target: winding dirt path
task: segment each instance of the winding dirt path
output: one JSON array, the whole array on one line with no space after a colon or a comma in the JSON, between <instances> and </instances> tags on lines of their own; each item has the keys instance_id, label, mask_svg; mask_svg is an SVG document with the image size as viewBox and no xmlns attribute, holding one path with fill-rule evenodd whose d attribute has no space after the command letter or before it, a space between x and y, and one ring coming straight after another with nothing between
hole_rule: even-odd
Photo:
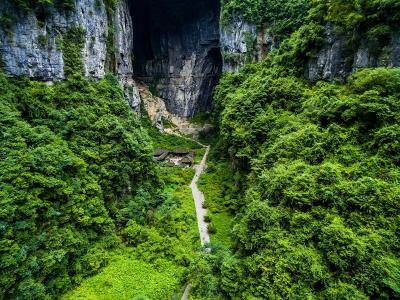
<instances>
[{"instance_id":1,"label":"winding dirt path","mask_svg":"<svg viewBox=\"0 0 400 300\"><path fill-rule=\"evenodd\" d=\"M209 243L210 239L207 228L207 224L204 220L207 210L203 208L203 204L205 200L204 194L198 189L197 183L206 166L206 163L208 156L210 148L209 146L206 146L206 151L199 165L197 165L194 167L196 171L190 186L193 196L195 204L196 213L199 232L202 246Z\"/></svg>"},{"instance_id":2,"label":"winding dirt path","mask_svg":"<svg viewBox=\"0 0 400 300\"><path fill-rule=\"evenodd\" d=\"M196 171L191 183L190 186L195 204L196 213L199 232L200 236L201 244L203 247L210 242L210 238L208 233L207 224L204 220L207 210L203 208L203 204L205 200L204 194L198 189L197 183L206 166L206 163L210 149L210 146L205 146L206 151L199 165L195 165L194 167ZM189 295L191 287L188 283L183 294L181 300L188 300ZM209 251L209 248L204 248L204 251Z\"/></svg>"}]
</instances>

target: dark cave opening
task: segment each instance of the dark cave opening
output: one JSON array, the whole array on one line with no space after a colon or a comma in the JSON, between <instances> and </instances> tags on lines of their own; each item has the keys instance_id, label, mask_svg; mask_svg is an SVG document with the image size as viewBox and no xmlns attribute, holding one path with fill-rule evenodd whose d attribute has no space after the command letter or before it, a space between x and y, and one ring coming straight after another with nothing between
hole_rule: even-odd
<instances>
[{"instance_id":1,"label":"dark cave opening","mask_svg":"<svg viewBox=\"0 0 400 300\"><path fill-rule=\"evenodd\" d=\"M212 106L212 92L222 72L222 58L220 49L219 34L220 2L216 0L193 1L189 0L158 0L138 1L130 1L130 9L133 22L134 64L134 73L135 77L153 87L161 98L165 100L168 110L180 116L189 117L202 111L209 111Z\"/></svg>"}]
</instances>

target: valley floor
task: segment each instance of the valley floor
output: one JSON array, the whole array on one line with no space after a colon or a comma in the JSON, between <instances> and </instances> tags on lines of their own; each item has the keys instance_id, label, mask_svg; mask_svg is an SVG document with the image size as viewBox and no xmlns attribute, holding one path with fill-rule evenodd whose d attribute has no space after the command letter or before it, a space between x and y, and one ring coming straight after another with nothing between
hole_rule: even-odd
<instances>
[{"instance_id":1,"label":"valley floor","mask_svg":"<svg viewBox=\"0 0 400 300\"><path fill-rule=\"evenodd\" d=\"M62 299L67 300L75 300L79 299L92 300L110 300L119 299L123 300L142 299L170 299L176 296L180 292L181 286L180 280L185 269L169 261L161 261L158 263L147 263L137 258L132 249L122 247L110 254L110 263L98 274L85 280L78 288L64 296Z\"/></svg>"},{"instance_id":2,"label":"valley floor","mask_svg":"<svg viewBox=\"0 0 400 300\"><path fill-rule=\"evenodd\" d=\"M175 147L188 147L196 153L195 161L197 165L193 168L168 167L161 164L161 177L165 183L165 192L179 199L180 207L176 208L186 218L191 220L189 228L183 228L179 241L181 247L193 258L196 251L201 251L201 246L210 241L207 229L208 223L205 222L205 215L210 215L203 204L205 193L207 200L207 205L211 205L213 213L213 224L215 231L211 238L211 242L219 242L227 246L230 246L229 232L232 224L230 215L221 209L216 210L219 204L213 200L221 194L221 188L215 185L222 183L215 179L221 174L217 174L212 169L205 171L209 147L202 149L199 143L175 136L158 134L154 132L153 139L155 148L171 149ZM74 290L66 294L62 299L66 300L79 299L101 300L122 299L180 299L185 287L185 275L186 268L172 260L161 258L150 262L137 253L135 248L123 246L109 253L109 263L100 273L83 280L82 284ZM199 235L199 229L204 233ZM196 216L196 202L198 211Z\"/></svg>"}]
</instances>

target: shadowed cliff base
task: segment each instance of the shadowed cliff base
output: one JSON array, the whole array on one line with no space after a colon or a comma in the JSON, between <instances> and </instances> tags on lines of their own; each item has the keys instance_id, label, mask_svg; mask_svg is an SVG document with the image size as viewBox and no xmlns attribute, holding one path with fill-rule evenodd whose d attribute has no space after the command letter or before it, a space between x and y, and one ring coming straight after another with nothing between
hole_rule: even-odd
<instances>
[{"instance_id":1,"label":"shadowed cliff base","mask_svg":"<svg viewBox=\"0 0 400 300\"><path fill-rule=\"evenodd\" d=\"M189 117L201 111L208 111L212 105L212 91L217 82L222 70L222 59L219 42L219 21L220 5L218 0L207 0L200 3L186 0L152 0L150 1L130 1L130 8L133 21L134 35L134 70L135 76L150 86L153 92L165 100L168 110L180 116Z\"/></svg>"}]
</instances>

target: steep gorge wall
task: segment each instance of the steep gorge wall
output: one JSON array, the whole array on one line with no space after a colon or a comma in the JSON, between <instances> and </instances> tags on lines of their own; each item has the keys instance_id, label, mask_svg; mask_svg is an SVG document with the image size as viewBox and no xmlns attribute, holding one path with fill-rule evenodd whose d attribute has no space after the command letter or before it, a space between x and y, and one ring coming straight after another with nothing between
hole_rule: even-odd
<instances>
[{"instance_id":1,"label":"steep gorge wall","mask_svg":"<svg viewBox=\"0 0 400 300\"><path fill-rule=\"evenodd\" d=\"M318 49L315 55L309 59L306 65L306 70L305 77L314 82L320 80L326 80L330 81L335 80L344 81L351 73L360 68L371 67L396 67L400 66L400 32L398 31L391 33L388 43L377 50L377 46L370 42L367 38L363 37L351 44L348 38L342 33L336 32L333 23L327 22L325 32L325 41L322 47ZM237 14L230 20L221 20L221 49L224 62L223 69L225 71L237 72L245 63L263 60L269 52L279 47L280 41L268 29L268 27L262 28L246 21L243 17Z\"/></svg>"},{"instance_id":2,"label":"steep gorge wall","mask_svg":"<svg viewBox=\"0 0 400 300\"><path fill-rule=\"evenodd\" d=\"M269 52L279 46L280 42L270 31L268 27L262 28L248 22L239 14L235 14L228 21L220 18L220 0L210 0L193 2L188 0L150 0L146 1L124 0L119 1L111 17L104 0L75 0L75 8L71 11L63 11L51 6L47 7L45 13L23 12L15 7L12 0L0 1L0 63L10 76L27 76L45 81L61 80L65 78L65 54L60 43L65 35L73 28L83 28L83 42L80 52L83 64L83 74L88 77L103 78L106 72L112 71L118 76L124 88L126 98L135 111L139 108L140 98L133 78L138 78L148 84L153 92L165 100L168 110L180 116L189 117L201 111L208 111L212 106L212 92L222 71L238 71L245 63L263 60ZM350 45L347 37L336 32L333 25L328 23L326 28L324 45L305 64L305 76L312 81L323 80L343 80L352 72L360 67L400 66L400 32L392 32L388 44L378 51L368 40L363 38Z\"/></svg>"},{"instance_id":3,"label":"steep gorge wall","mask_svg":"<svg viewBox=\"0 0 400 300\"><path fill-rule=\"evenodd\" d=\"M222 67L222 60L219 45L219 0L192 1L188 0L152 0L148 1L132 1L131 9L134 22L135 66L134 65L135 76L149 85L161 98L165 99L168 110L180 116L190 117L201 111L209 110L212 105L212 91L218 80Z\"/></svg>"},{"instance_id":4,"label":"steep gorge wall","mask_svg":"<svg viewBox=\"0 0 400 300\"><path fill-rule=\"evenodd\" d=\"M325 33L325 44L314 57L309 60L306 73L306 77L312 81L323 80L338 80L343 81L351 73L358 69L368 67L396 67L400 66L400 32L392 32L389 41L387 45L378 45L379 49L372 43L368 41L365 37L361 37L356 43L350 44L348 38L343 34L337 33L332 23L327 23Z\"/></svg>"},{"instance_id":5,"label":"steep gorge wall","mask_svg":"<svg viewBox=\"0 0 400 300\"><path fill-rule=\"evenodd\" d=\"M121 80L124 86L127 99L133 108L137 110L139 103L138 93L132 79L133 71L131 55L133 51L132 35L133 27L126 0L120 0L115 9L115 14L109 18L105 3L101 0L76 0L74 10L70 11L61 10L51 6L46 7L45 13L40 14L36 11L24 12L17 8L10 0L0 2L0 12L2 19L10 19L9 26L0 25L0 57L5 70L10 76L26 76L45 81L57 81L65 78L65 55L62 44L64 36L71 30L77 28L83 29L83 44L80 53L83 64L83 72L85 76L100 79L104 77L111 63L107 59L115 60L115 72ZM109 38L110 32L114 33L112 45L114 57L107 58L110 45Z\"/></svg>"},{"instance_id":6,"label":"steep gorge wall","mask_svg":"<svg viewBox=\"0 0 400 300\"><path fill-rule=\"evenodd\" d=\"M17 8L12 0L5 0L0 3L0 22L6 20L9 26L0 26L0 57L6 71L10 76L26 76L45 81L63 80L66 76L66 54L59 43L72 28L83 29L83 43L80 53L83 63L83 75L99 79L109 72L113 72L118 76L125 89L125 95L132 107L138 109L140 101L133 77L139 78L152 86L165 101L170 111L180 116L188 117L211 108L212 91L218 80L222 67L222 60L219 47L219 0L211 0L196 2L185 0L159 0L147 1L119 0L111 16L105 0L76 0L73 11L60 10L50 5L45 7L45 12L32 11L24 12Z\"/></svg>"},{"instance_id":7,"label":"steep gorge wall","mask_svg":"<svg viewBox=\"0 0 400 300\"><path fill-rule=\"evenodd\" d=\"M276 48L279 47L279 41L270 32L267 28L259 28L254 24L247 22L240 14L235 14L232 19L228 20L221 19L220 34L221 38L220 41L223 60L223 72L236 72L246 63L263 60L266 57L267 53Z\"/></svg>"}]
</instances>

